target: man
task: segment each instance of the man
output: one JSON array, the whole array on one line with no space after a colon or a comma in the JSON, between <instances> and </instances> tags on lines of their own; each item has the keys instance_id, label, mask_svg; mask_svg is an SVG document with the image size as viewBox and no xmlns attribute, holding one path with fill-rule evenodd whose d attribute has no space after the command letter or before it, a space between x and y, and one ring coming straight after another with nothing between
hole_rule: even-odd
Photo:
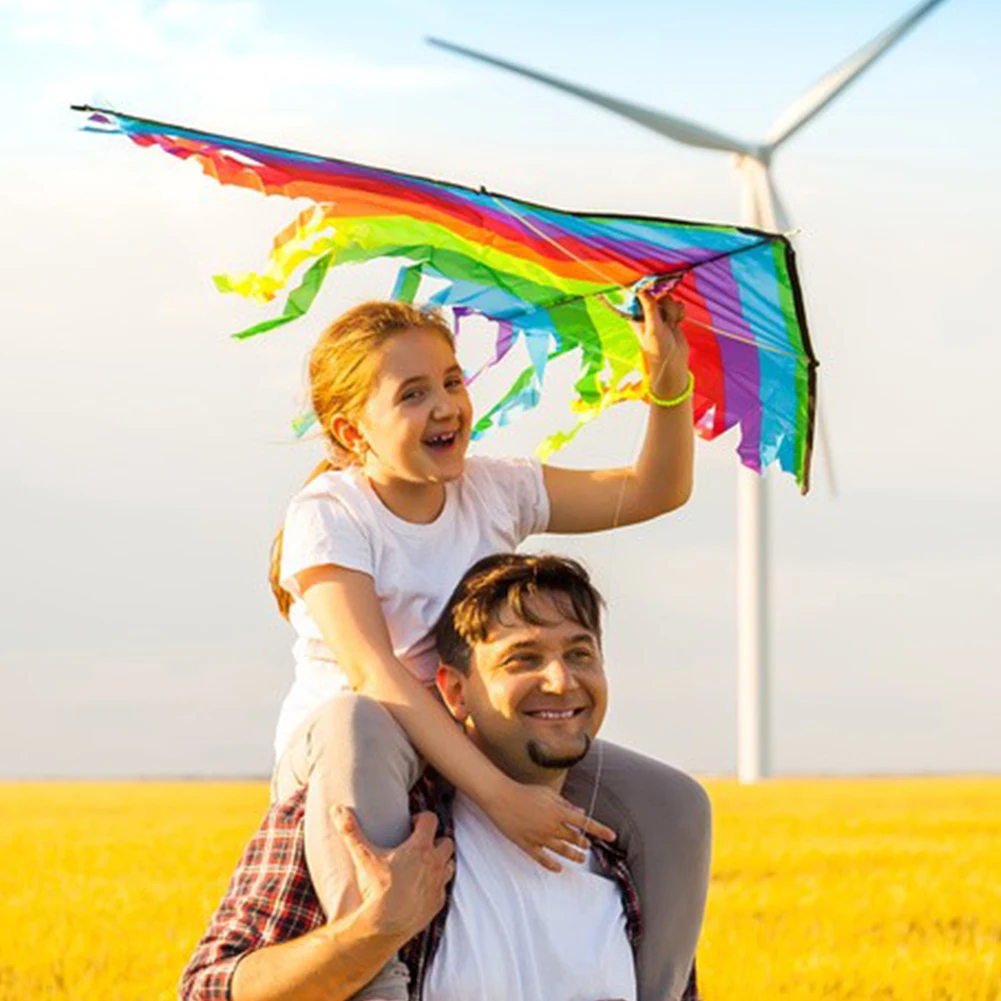
<instances>
[{"instance_id":1,"label":"man","mask_svg":"<svg viewBox=\"0 0 1001 1001\"><path fill-rule=\"evenodd\" d=\"M559 873L546 871L506 839L475 804L429 772L411 796L416 817L413 836L396 850L380 851L367 844L349 811L337 818L357 867L362 904L353 914L327 925L308 876L303 848L301 792L272 808L244 855L224 899L181 980L183 1001L309 1001L347 1001L400 947L411 971L411 997L432 1001L635 1001L634 952L641 931L638 901L622 852L596 839ZM436 635L441 662L436 683L444 702L468 736L498 767L517 780L562 791L569 768L587 754L606 714L607 688L600 643L600 598L578 563L556 557L506 554L483 559L466 574L445 610ZM693 824L708 827L704 793L691 783ZM700 873L696 911L701 916L706 877ZM693 967L684 998L697 997ZM435 842L431 810L445 836Z\"/></svg>"}]
</instances>

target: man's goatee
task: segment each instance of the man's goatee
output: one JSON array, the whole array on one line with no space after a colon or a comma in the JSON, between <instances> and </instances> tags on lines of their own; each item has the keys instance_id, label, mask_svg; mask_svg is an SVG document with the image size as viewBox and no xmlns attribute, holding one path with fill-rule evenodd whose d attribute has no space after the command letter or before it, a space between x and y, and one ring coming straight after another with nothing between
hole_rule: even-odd
<instances>
[{"instance_id":1,"label":"man's goatee","mask_svg":"<svg viewBox=\"0 0 1001 1001\"><path fill-rule=\"evenodd\" d=\"M550 753L542 743L531 739L527 745L527 752L530 759L537 765L541 767L562 770L572 767L586 756L593 740L589 735L584 735L584 749L577 754L567 755L558 755Z\"/></svg>"}]
</instances>

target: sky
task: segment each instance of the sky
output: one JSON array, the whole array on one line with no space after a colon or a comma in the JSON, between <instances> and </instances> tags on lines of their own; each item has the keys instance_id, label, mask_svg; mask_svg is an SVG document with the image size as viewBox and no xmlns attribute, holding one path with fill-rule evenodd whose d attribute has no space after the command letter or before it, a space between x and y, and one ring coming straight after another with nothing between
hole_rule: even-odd
<instances>
[{"instance_id":1,"label":"sky","mask_svg":"<svg viewBox=\"0 0 1001 1001\"><path fill-rule=\"evenodd\" d=\"M582 102L425 45L433 34L753 140L813 81L907 10L906 2L617 3L285 2L274 0L0 0L2 279L0 402L4 468L0 505L5 557L0 575L0 777L260 776L269 773L274 720L292 674L291 631L274 609L266 583L267 550L289 499L321 454L317 442L295 442L288 426L303 400L303 361L321 323L357 301L389 294L394 271L379 263L333 274L308 320L245 344L227 335L262 318L259 308L214 292L212 274L254 269L300 206L214 185L191 166L116 138L83 133L68 105L80 102L476 185L565 208L737 222L737 180L726 157L681 147ZM993 307L1001 245L999 7L988 0L947 0L775 157L775 180L793 222L837 483L836 494L818 462L811 494L803 499L789 477L770 473L771 743L775 772L865 774L1001 770L1001 629L998 624L1001 482L995 415L1001 341ZM609 601L606 652L613 700L605 735L702 774L735 769L735 440L698 445L695 495L684 509L659 521L599 536L531 539L530 546L583 557ZM628 462L641 440L643 409L624 405L581 434L558 461L580 467ZM559 421L568 378L557 370L541 410L483 443L491 454L526 454Z\"/></svg>"}]
</instances>

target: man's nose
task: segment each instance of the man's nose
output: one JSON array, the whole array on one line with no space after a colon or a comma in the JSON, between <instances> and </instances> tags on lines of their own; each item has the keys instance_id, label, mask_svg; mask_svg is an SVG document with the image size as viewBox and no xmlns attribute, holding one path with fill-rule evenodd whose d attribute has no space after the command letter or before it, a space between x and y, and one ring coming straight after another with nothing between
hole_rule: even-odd
<instances>
[{"instance_id":1,"label":"man's nose","mask_svg":"<svg viewBox=\"0 0 1001 1001\"><path fill-rule=\"evenodd\" d=\"M561 657L553 657L545 666L543 673L543 690L555 694L561 694L579 687L576 677Z\"/></svg>"}]
</instances>

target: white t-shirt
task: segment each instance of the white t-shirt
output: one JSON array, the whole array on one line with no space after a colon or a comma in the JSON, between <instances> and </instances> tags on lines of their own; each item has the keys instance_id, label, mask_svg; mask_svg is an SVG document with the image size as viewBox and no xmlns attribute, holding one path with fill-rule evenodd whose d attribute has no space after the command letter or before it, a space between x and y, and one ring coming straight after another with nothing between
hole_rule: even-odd
<instances>
[{"instance_id":1,"label":"white t-shirt","mask_svg":"<svg viewBox=\"0 0 1001 1001\"><path fill-rule=\"evenodd\" d=\"M467 457L463 477L447 484L444 508L432 524L406 522L387 509L357 467L324 473L305 486L291 501L285 522L280 577L282 586L294 596L289 618L299 637L294 645L295 679L280 712L275 741L276 756L280 757L293 730L320 704L349 685L299 594L294 575L311 567L332 564L370 574L389 629L394 654L424 683L433 683L438 660L430 632L463 574L479 559L490 554L513 551L528 535L545 531L549 521L549 504L539 460Z\"/></svg>"},{"instance_id":2,"label":"white t-shirt","mask_svg":"<svg viewBox=\"0 0 1001 1001\"><path fill-rule=\"evenodd\" d=\"M474 802L457 793L455 804L456 875L443 936L430 968L423 994L424 1001L599 1001L603 999L636 1000L634 957L627 935L623 903L618 885L595 871L593 859L577 864L561 859L562 873L546 871L505 837Z\"/></svg>"}]
</instances>

